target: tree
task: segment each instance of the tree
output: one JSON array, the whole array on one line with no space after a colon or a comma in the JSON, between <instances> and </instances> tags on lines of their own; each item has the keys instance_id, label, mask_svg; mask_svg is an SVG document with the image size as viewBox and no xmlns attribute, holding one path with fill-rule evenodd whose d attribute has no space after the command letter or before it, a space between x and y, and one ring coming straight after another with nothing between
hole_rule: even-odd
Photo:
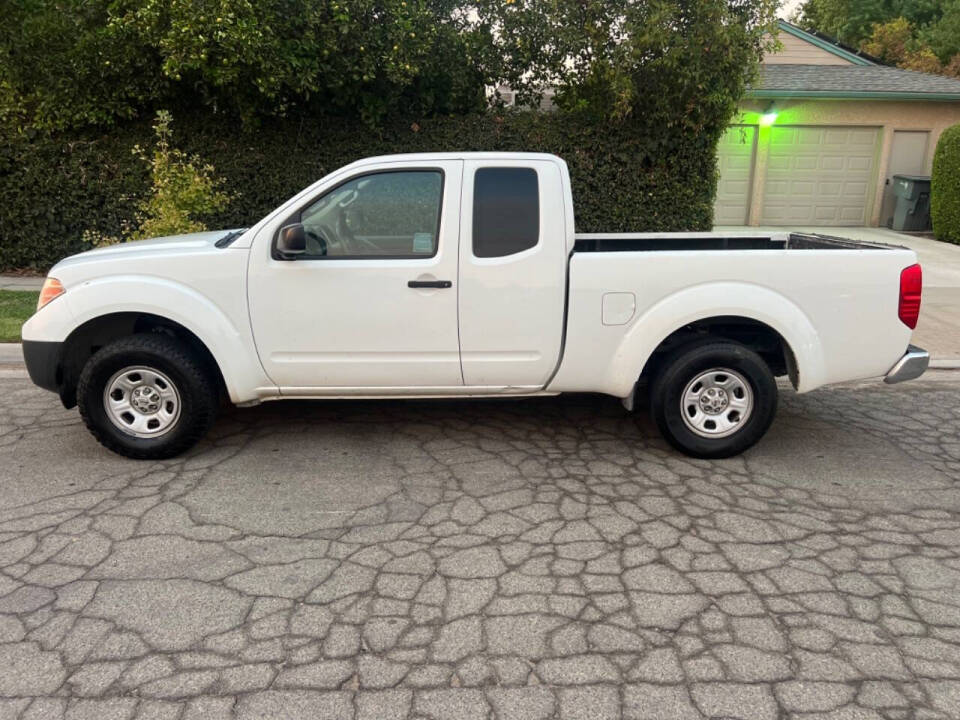
<instances>
[{"instance_id":1,"label":"tree","mask_svg":"<svg viewBox=\"0 0 960 720\"><path fill-rule=\"evenodd\" d=\"M901 17L885 23L875 24L869 38L861 45L861 49L886 63L907 69L923 72L934 73L942 73L943 67L939 60L929 47L924 46L917 38L915 29L905 18Z\"/></svg>"},{"instance_id":2,"label":"tree","mask_svg":"<svg viewBox=\"0 0 960 720\"><path fill-rule=\"evenodd\" d=\"M960 0L948 0L944 5L943 14L939 20L923 28L919 33L920 38L937 56L943 63L947 64L960 53Z\"/></svg>"},{"instance_id":3,"label":"tree","mask_svg":"<svg viewBox=\"0 0 960 720\"><path fill-rule=\"evenodd\" d=\"M520 102L534 101L547 86L556 88L556 102L562 109L582 111L617 119L649 117L670 127L713 132L728 123L765 50L772 46L771 33L775 33L776 0L659 0L620 2L609 0L478 0L478 17L491 28L497 56L503 58L502 76L517 91Z\"/></svg>"},{"instance_id":4,"label":"tree","mask_svg":"<svg viewBox=\"0 0 960 720\"><path fill-rule=\"evenodd\" d=\"M910 53L900 67L915 71L933 74L942 74L944 71L944 67L938 58L930 48L922 47Z\"/></svg>"},{"instance_id":5,"label":"tree","mask_svg":"<svg viewBox=\"0 0 960 720\"><path fill-rule=\"evenodd\" d=\"M889 64L916 71L960 77L960 0L809 0L799 9L796 19L802 26L827 33L846 43L851 44Z\"/></svg>"},{"instance_id":6,"label":"tree","mask_svg":"<svg viewBox=\"0 0 960 720\"><path fill-rule=\"evenodd\" d=\"M288 115L341 117L375 126L388 116L420 117L481 111L487 106L486 90L507 81L528 101L548 86L556 86L559 106L622 119L651 111L670 126L713 129L728 122L770 39L777 0L215 0L5 0L10 10L0 29L0 124L26 129L57 130L78 126L105 125L167 107L177 114L200 111L240 118L251 128L264 118Z\"/></svg>"},{"instance_id":7,"label":"tree","mask_svg":"<svg viewBox=\"0 0 960 720\"><path fill-rule=\"evenodd\" d=\"M960 78L960 53L953 56L947 64L943 68L942 73L947 76Z\"/></svg>"},{"instance_id":8,"label":"tree","mask_svg":"<svg viewBox=\"0 0 960 720\"><path fill-rule=\"evenodd\" d=\"M797 21L804 28L825 33L848 45L858 46L870 37L874 25L882 24L900 17L905 18L913 27L925 27L938 21L943 13L943 0L807 0L798 12Z\"/></svg>"},{"instance_id":9,"label":"tree","mask_svg":"<svg viewBox=\"0 0 960 720\"><path fill-rule=\"evenodd\" d=\"M889 64L899 64L904 62L910 52L910 47L913 42L914 32L913 28L907 20L901 17L888 22L875 24L871 36L860 46L864 51Z\"/></svg>"},{"instance_id":10,"label":"tree","mask_svg":"<svg viewBox=\"0 0 960 720\"><path fill-rule=\"evenodd\" d=\"M482 66L471 62L470 52L472 37L464 18L454 13L455 6L446 0L142 0L111 19L111 27L136 33L145 45L161 48L163 75L195 89L204 103L243 112L248 109L269 114L285 113L293 104L305 104L313 109L357 111L371 122L402 105L419 112L460 112L479 109L483 101L484 76Z\"/></svg>"},{"instance_id":11,"label":"tree","mask_svg":"<svg viewBox=\"0 0 960 720\"><path fill-rule=\"evenodd\" d=\"M465 12L451 0L7 0L9 10L0 29L0 122L53 130L90 124L106 124L166 106L179 110L200 106L215 112L228 112L254 124L259 117L282 115L295 109L307 113L345 113L373 123L389 112L400 111L427 114L476 111L485 105L484 86L490 82L483 32L472 27Z\"/></svg>"},{"instance_id":12,"label":"tree","mask_svg":"<svg viewBox=\"0 0 960 720\"><path fill-rule=\"evenodd\" d=\"M106 123L135 116L141 107L166 91L168 81L157 69L159 57L153 48L138 43L135 37L110 26L109 4L103 1L69 0L8 0L4 5L4 19L0 26L0 124L16 127L33 126L51 129Z\"/></svg>"}]
</instances>

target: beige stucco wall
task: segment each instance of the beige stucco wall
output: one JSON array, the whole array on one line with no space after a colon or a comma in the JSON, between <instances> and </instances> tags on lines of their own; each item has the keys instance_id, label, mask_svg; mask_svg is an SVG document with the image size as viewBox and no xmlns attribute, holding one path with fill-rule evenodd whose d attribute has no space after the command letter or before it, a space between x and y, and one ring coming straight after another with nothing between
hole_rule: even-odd
<instances>
[{"instance_id":1,"label":"beige stucco wall","mask_svg":"<svg viewBox=\"0 0 960 720\"><path fill-rule=\"evenodd\" d=\"M870 226L878 226L893 135L895 130L929 131L930 135L924 166L929 173L937 140L944 129L960 122L960 102L819 100L775 100L776 125L846 125L880 128L872 203L869 209ZM749 224L758 225L761 214L770 134L769 128L761 126L759 131L752 185ZM734 121L748 124L758 124L758 114L767 108L769 101L749 102L742 104L741 115Z\"/></svg>"},{"instance_id":2,"label":"beige stucco wall","mask_svg":"<svg viewBox=\"0 0 960 720\"><path fill-rule=\"evenodd\" d=\"M763 60L764 64L848 65L852 65L853 63L837 55L781 30L778 37L781 47L777 52L766 54Z\"/></svg>"}]
</instances>

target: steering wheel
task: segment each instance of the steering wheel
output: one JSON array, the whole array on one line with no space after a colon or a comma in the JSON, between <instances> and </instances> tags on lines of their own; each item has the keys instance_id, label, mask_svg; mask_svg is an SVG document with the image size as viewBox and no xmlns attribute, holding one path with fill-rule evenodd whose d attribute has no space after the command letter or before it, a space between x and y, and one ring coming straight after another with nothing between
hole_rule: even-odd
<instances>
[{"instance_id":1,"label":"steering wheel","mask_svg":"<svg viewBox=\"0 0 960 720\"><path fill-rule=\"evenodd\" d=\"M336 224L336 236L343 247L345 254L355 254L356 243L356 239L346 220L346 213L342 210L337 213Z\"/></svg>"}]
</instances>

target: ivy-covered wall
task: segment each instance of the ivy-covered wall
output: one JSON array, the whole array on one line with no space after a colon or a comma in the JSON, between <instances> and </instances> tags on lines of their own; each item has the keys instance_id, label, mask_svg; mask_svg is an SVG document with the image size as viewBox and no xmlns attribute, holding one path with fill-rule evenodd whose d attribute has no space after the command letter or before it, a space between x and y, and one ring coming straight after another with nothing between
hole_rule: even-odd
<instances>
[{"instance_id":1,"label":"ivy-covered wall","mask_svg":"<svg viewBox=\"0 0 960 720\"><path fill-rule=\"evenodd\" d=\"M606 123L568 113L499 112L389 124L376 130L362 124L338 119L273 120L250 132L238 124L204 116L175 118L173 144L213 165L237 199L215 216L201 218L210 228L248 227L288 197L336 168L363 157L388 153L489 150L550 152L563 157L570 167L578 232L704 230L711 226L716 183L715 149L720 129L680 133L662 118L639 115L624 122ZM133 218L136 204L150 187L146 166L132 152L133 145L149 145L153 139L149 121L112 127L108 132L89 130L53 135L20 136L0 142L0 269L31 268L44 271L64 256L87 249L81 237L86 229L112 235Z\"/></svg>"}]
</instances>

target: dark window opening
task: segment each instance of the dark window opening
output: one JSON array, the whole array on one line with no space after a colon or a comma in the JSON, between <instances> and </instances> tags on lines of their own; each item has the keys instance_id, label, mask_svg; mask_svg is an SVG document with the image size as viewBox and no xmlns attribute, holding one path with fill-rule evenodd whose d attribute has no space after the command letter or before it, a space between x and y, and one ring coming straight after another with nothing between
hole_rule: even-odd
<instances>
[{"instance_id":1,"label":"dark window opening","mask_svg":"<svg viewBox=\"0 0 960 720\"><path fill-rule=\"evenodd\" d=\"M501 257L518 253L536 246L539 238L539 194L537 172L531 168L481 168L476 171L474 179L473 232L473 255L479 258Z\"/></svg>"}]
</instances>

